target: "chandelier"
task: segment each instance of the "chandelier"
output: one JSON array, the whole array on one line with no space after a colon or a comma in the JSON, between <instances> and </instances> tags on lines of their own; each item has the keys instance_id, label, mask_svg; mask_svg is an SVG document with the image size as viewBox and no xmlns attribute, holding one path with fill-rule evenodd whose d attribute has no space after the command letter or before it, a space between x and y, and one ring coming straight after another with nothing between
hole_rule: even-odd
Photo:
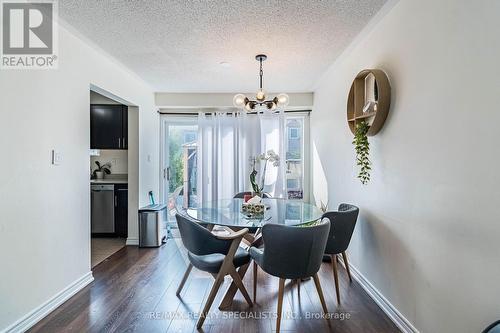
<instances>
[{"instance_id":1,"label":"chandelier","mask_svg":"<svg viewBox=\"0 0 500 333\"><path fill-rule=\"evenodd\" d=\"M289 101L289 95L282 93L271 99L266 97L266 93L263 88L263 68L262 64L267 58L267 56L263 54L259 54L254 58L260 63L259 82L260 84L254 99L250 99L243 94L236 94L233 99L233 105L240 109L244 109L249 112L256 110L267 110L271 111L277 109L284 109L288 105Z\"/></svg>"}]
</instances>

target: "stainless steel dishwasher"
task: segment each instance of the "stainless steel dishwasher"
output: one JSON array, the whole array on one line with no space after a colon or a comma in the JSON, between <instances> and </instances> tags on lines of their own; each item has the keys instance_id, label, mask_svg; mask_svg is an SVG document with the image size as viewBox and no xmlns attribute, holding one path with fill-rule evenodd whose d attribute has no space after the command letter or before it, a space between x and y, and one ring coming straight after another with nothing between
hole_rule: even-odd
<instances>
[{"instance_id":1,"label":"stainless steel dishwasher","mask_svg":"<svg viewBox=\"0 0 500 333\"><path fill-rule=\"evenodd\" d=\"M91 233L115 233L115 223L114 214L115 206L114 185L101 185L93 184L91 187Z\"/></svg>"}]
</instances>

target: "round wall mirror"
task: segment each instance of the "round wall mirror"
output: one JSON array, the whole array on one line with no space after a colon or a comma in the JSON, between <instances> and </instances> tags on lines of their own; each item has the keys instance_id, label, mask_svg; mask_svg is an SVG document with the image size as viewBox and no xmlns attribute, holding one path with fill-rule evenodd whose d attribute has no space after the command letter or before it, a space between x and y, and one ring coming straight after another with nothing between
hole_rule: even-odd
<instances>
[{"instance_id":1,"label":"round wall mirror","mask_svg":"<svg viewBox=\"0 0 500 333\"><path fill-rule=\"evenodd\" d=\"M387 117L390 106L390 85L387 75L382 70L376 69L367 69L358 73L351 86L348 98L347 107L347 121L350 129L353 134L355 133L356 124L362 121L366 121L370 127L367 134L368 136L372 136L378 133L382 127Z\"/></svg>"}]
</instances>

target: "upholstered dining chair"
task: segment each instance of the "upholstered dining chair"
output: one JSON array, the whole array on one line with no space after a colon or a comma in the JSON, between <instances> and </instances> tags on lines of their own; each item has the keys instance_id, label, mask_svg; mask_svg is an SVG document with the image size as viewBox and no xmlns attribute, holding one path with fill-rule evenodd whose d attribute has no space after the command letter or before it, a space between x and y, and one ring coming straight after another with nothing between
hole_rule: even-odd
<instances>
[{"instance_id":1,"label":"upholstered dining chair","mask_svg":"<svg viewBox=\"0 0 500 333\"><path fill-rule=\"evenodd\" d=\"M176 296L179 296L182 290L184 285L188 278L192 270L193 266L190 262L187 268L179 285L177 290L176 291ZM197 223L197 224L211 232L214 226L206 223L196 221L192 221L193 223ZM180 215L183 219L189 220L189 217ZM175 215L179 214L177 211Z\"/></svg>"},{"instance_id":2,"label":"upholstered dining chair","mask_svg":"<svg viewBox=\"0 0 500 333\"><path fill-rule=\"evenodd\" d=\"M274 276L279 277L279 284L276 331L280 331L281 316L285 279L296 280L306 278L313 277L322 307L324 312L328 313L322 290L317 272L319 271L327 240L330 223L328 220L324 220L312 226L302 227L296 227L277 224L267 224L262 227L262 235L264 243L264 248L260 249L255 247L250 247L250 254L253 260L267 273ZM256 282L256 278L254 274L254 298L255 300Z\"/></svg>"},{"instance_id":3,"label":"upholstered dining chair","mask_svg":"<svg viewBox=\"0 0 500 333\"><path fill-rule=\"evenodd\" d=\"M252 195L252 192L240 192L236 194L235 194L233 198L238 199L243 199L245 195ZM263 194L263 198L271 198L271 195L268 193L265 192L261 194Z\"/></svg>"},{"instance_id":4,"label":"upholstered dining chair","mask_svg":"<svg viewBox=\"0 0 500 333\"><path fill-rule=\"evenodd\" d=\"M239 231L221 235L216 235L197 223L178 214L177 213L176 217L182 241L188 252L189 265L177 291L177 296L182 289L193 266L200 270L210 273L214 276L215 280L197 324L198 329L202 327L206 316L223 281L226 275L230 275L238 288L250 306L254 306L236 269L250 263L250 257L248 252L238 246L243 237L248 231L246 228Z\"/></svg>"},{"instance_id":5,"label":"upholstered dining chair","mask_svg":"<svg viewBox=\"0 0 500 333\"><path fill-rule=\"evenodd\" d=\"M350 282L352 282L346 251L349 245L356 223L359 212L359 208L353 205L343 203L338 206L338 211L327 212L323 214L322 219L328 219L331 223L325 254L330 255L332 264L336 292L337 304L340 304L340 298L337 265L337 255L342 254L343 259L347 273Z\"/></svg>"},{"instance_id":6,"label":"upholstered dining chair","mask_svg":"<svg viewBox=\"0 0 500 333\"><path fill-rule=\"evenodd\" d=\"M500 333L500 320L497 321L489 325L482 333Z\"/></svg>"}]
</instances>

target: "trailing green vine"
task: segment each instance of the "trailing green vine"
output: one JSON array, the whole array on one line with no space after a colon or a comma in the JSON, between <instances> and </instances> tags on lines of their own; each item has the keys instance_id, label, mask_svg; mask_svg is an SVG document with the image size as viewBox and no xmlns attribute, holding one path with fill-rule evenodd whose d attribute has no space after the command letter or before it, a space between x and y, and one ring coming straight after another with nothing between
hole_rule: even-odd
<instances>
[{"instance_id":1,"label":"trailing green vine","mask_svg":"<svg viewBox=\"0 0 500 333\"><path fill-rule=\"evenodd\" d=\"M367 136L367 133L369 129L369 125L366 121L362 121L356 124L355 135L352 143L354 144L356 153L356 163L360 168L358 176L362 184L366 185L370 179L371 163L369 159L369 144Z\"/></svg>"}]
</instances>

